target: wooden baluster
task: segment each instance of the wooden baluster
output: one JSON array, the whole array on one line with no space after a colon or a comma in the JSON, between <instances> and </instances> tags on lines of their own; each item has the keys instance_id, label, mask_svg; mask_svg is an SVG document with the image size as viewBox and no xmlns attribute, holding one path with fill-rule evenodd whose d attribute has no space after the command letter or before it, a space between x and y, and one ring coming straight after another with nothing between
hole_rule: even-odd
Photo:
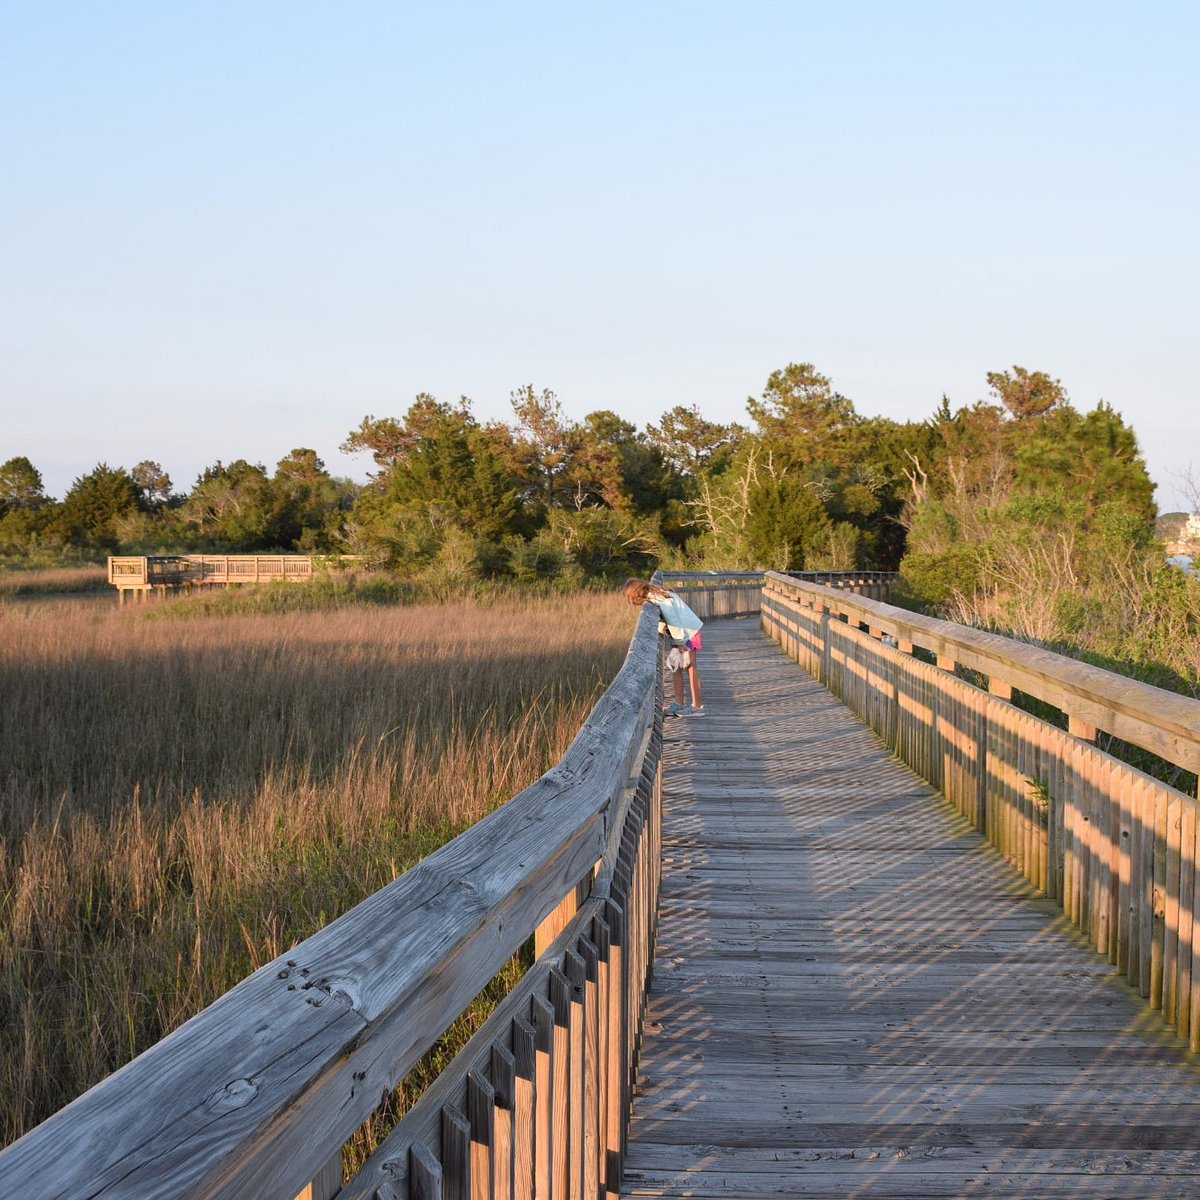
<instances>
[{"instance_id":1,"label":"wooden baluster","mask_svg":"<svg viewBox=\"0 0 1200 1200\"><path fill-rule=\"evenodd\" d=\"M1191 940L1191 979L1189 983L1189 1047L1194 1052L1200 1052L1200 978L1196 978L1200 973L1200 888L1194 881L1192 903ZM1198 873L1196 864L1200 864L1200 821L1195 821L1196 828L1194 836L1188 850L1193 866L1193 877Z\"/></svg>"},{"instance_id":2,"label":"wooden baluster","mask_svg":"<svg viewBox=\"0 0 1200 1200\"><path fill-rule=\"evenodd\" d=\"M1090 748L1081 743L1078 764L1080 779L1079 795L1080 817L1080 831L1079 929L1089 941L1094 937L1094 897L1093 893L1096 869L1093 833L1094 807Z\"/></svg>"},{"instance_id":3,"label":"wooden baluster","mask_svg":"<svg viewBox=\"0 0 1200 1200\"><path fill-rule=\"evenodd\" d=\"M495 1098L493 1121L492 1194L494 1200L512 1200L514 1171L514 1117L516 1078L515 1056L500 1042L492 1045L492 1058L490 1072Z\"/></svg>"},{"instance_id":4,"label":"wooden baluster","mask_svg":"<svg viewBox=\"0 0 1200 1200\"><path fill-rule=\"evenodd\" d=\"M599 1092L601 1064L600 1037L599 949L590 938L584 937L579 940L579 951L584 965L583 1004L583 1110L582 1115L583 1195L589 1200L597 1200L600 1189L600 1100Z\"/></svg>"},{"instance_id":5,"label":"wooden baluster","mask_svg":"<svg viewBox=\"0 0 1200 1200\"><path fill-rule=\"evenodd\" d=\"M1180 843L1182 828L1182 800L1174 799L1168 804L1167 823L1163 966L1163 988L1162 1011L1164 1022L1174 1025L1176 1013L1179 917Z\"/></svg>"},{"instance_id":6,"label":"wooden baluster","mask_svg":"<svg viewBox=\"0 0 1200 1200\"><path fill-rule=\"evenodd\" d=\"M1130 966L1131 960L1136 961L1136 931L1134 925L1134 881L1136 820L1133 807L1134 793L1134 782L1130 773L1122 767L1114 777L1117 791L1117 924L1116 966L1128 979L1133 973Z\"/></svg>"},{"instance_id":7,"label":"wooden baluster","mask_svg":"<svg viewBox=\"0 0 1200 1200\"><path fill-rule=\"evenodd\" d=\"M1064 756L1063 775L1064 833L1064 891L1063 898L1064 910L1072 923L1078 927L1080 908L1081 830L1080 798L1081 794L1081 782L1079 776L1079 747L1073 742L1061 748Z\"/></svg>"},{"instance_id":8,"label":"wooden baluster","mask_svg":"<svg viewBox=\"0 0 1200 1200\"><path fill-rule=\"evenodd\" d=\"M555 1009L551 1001L534 995L531 1006L535 1039L534 1109L535 1115L535 1187L538 1200L553 1196L554 1190L554 1106L556 1094L554 1076ZM552 993L555 987L552 973L549 985Z\"/></svg>"},{"instance_id":9,"label":"wooden baluster","mask_svg":"<svg viewBox=\"0 0 1200 1200\"><path fill-rule=\"evenodd\" d=\"M1133 906L1131 933L1136 943L1136 953L1131 942L1129 980L1145 999L1149 994L1150 949L1153 938L1153 795L1155 790L1139 777L1134 783L1133 795L1134 831L1134 876L1131 888Z\"/></svg>"},{"instance_id":10,"label":"wooden baluster","mask_svg":"<svg viewBox=\"0 0 1200 1200\"><path fill-rule=\"evenodd\" d=\"M563 971L570 983L570 1006L568 1030L568 1111L567 1128L569 1135L569 1200L581 1200L583 1194L584 1172L583 1140L584 1128L584 992L586 971L582 958L574 950L566 950L563 957Z\"/></svg>"},{"instance_id":11,"label":"wooden baluster","mask_svg":"<svg viewBox=\"0 0 1200 1200\"><path fill-rule=\"evenodd\" d=\"M1169 812L1169 803L1166 789L1156 789L1154 799L1154 824L1153 829L1154 849L1153 872L1153 923L1151 941L1150 986L1148 1000L1152 1009L1161 1008L1163 1003L1164 963L1166 935L1165 924L1166 908L1167 852L1167 831Z\"/></svg>"},{"instance_id":12,"label":"wooden baluster","mask_svg":"<svg viewBox=\"0 0 1200 1200\"><path fill-rule=\"evenodd\" d=\"M515 1074L513 1100L513 1137L514 1151L513 1174L513 1200L533 1200L536 1183L535 1169L537 1132L535 1096L536 1064L536 1031L530 1022L518 1018L513 1020L512 1041Z\"/></svg>"},{"instance_id":13,"label":"wooden baluster","mask_svg":"<svg viewBox=\"0 0 1200 1200\"><path fill-rule=\"evenodd\" d=\"M433 1154L423 1145L416 1143L409 1148L409 1200L442 1200L443 1194L441 1165Z\"/></svg>"},{"instance_id":14,"label":"wooden baluster","mask_svg":"<svg viewBox=\"0 0 1200 1200\"><path fill-rule=\"evenodd\" d=\"M1036 836L1037 877L1034 884L1046 895L1051 895L1053 885L1051 863L1053 812L1052 773L1051 766L1053 754L1050 744L1052 732L1043 722L1037 721L1031 723L1034 738L1037 776L1042 786L1041 805L1038 817Z\"/></svg>"},{"instance_id":15,"label":"wooden baluster","mask_svg":"<svg viewBox=\"0 0 1200 1200\"><path fill-rule=\"evenodd\" d=\"M1107 863L1107 933L1102 951L1114 966L1118 964L1120 923L1119 912L1120 892L1121 816L1119 794L1121 765L1105 755L1102 759L1102 783L1107 819L1105 829L1105 836Z\"/></svg>"},{"instance_id":16,"label":"wooden baluster","mask_svg":"<svg viewBox=\"0 0 1200 1200\"><path fill-rule=\"evenodd\" d=\"M470 1071L467 1080L467 1105L470 1130L470 1172L469 1195L472 1200L491 1200L492 1182L492 1156L494 1148L494 1123L495 1093L492 1084L476 1071Z\"/></svg>"},{"instance_id":17,"label":"wooden baluster","mask_svg":"<svg viewBox=\"0 0 1200 1200\"><path fill-rule=\"evenodd\" d=\"M627 1074L623 1058L626 1036L625 1032L627 1016L624 1004L625 984L627 967L625 913L613 898L606 903L605 913L610 933L609 970L608 1096L605 1142L605 1200L619 1200L622 1168L622 1145L628 1109L626 1085Z\"/></svg>"},{"instance_id":18,"label":"wooden baluster","mask_svg":"<svg viewBox=\"0 0 1200 1200\"><path fill-rule=\"evenodd\" d=\"M1195 803L1181 800L1180 868L1175 1031L1183 1038L1189 1038L1191 1014L1192 943L1193 932L1192 923L1195 889L1195 854L1197 819Z\"/></svg>"},{"instance_id":19,"label":"wooden baluster","mask_svg":"<svg viewBox=\"0 0 1200 1200\"><path fill-rule=\"evenodd\" d=\"M1039 886L1040 870L1040 835L1042 809L1033 791L1039 786L1039 780L1036 750L1036 721L1030 717L1022 717L1019 727L1019 752L1020 774L1023 785L1022 810L1024 840L1023 855L1025 879L1034 887Z\"/></svg>"},{"instance_id":20,"label":"wooden baluster","mask_svg":"<svg viewBox=\"0 0 1200 1200\"><path fill-rule=\"evenodd\" d=\"M612 1026L611 1004L613 995L611 984L612 958L611 929L602 916L597 914L592 923L592 939L598 949L597 972L597 1055L596 1070L597 1084L596 1143L595 1153L598 1171L598 1195L603 1195L607 1190L608 1169L607 1160L607 1135L610 1104L610 1092L614 1077L610 1071L610 1041Z\"/></svg>"},{"instance_id":21,"label":"wooden baluster","mask_svg":"<svg viewBox=\"0 0 1200 1200\"><path fill-rule=\"evenodd\" d=\"M570 1108L569 1083L569 1035L571 1012L571 983L557 966L550 971L550 997L553 1008L552 1094L551 1145L552 1162L551 1197L555 1200L569 1200L569 1130Z\"/></svg>"},{"instance_id":22,"label":"wooden baluster","mask_svg":"<svg viewBox=\"0 0 1200 1200\"><path fill-rule=\"evenodd\" d=\"M470 1192L471 1136L470 1123L460 1110L447 1104L442 1113L442 1155L443 1193L447 1200L472 1200Z\"/></svg>"},{"instance_id":23,"label":"wooden baluster","mask_svg":"<svg viewBox=\"0 0 1200 1200\"><path fill-rule=\"evenodd\" d=\"M1113 834L1112 798L1110 792L1110 775L1107 760L1097 753L1093 758L1093 777L1095 781L1094 830L1097 848L1095 933L1094 944L1098 953L1108 956L1112 934L1112 915L1114 907Z\"/></svg>"}]
</instances>

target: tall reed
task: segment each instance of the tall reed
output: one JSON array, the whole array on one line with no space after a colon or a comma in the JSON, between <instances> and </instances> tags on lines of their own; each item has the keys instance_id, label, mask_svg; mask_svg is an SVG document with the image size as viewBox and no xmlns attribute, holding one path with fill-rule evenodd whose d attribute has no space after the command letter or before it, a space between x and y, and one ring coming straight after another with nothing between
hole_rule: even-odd
<instances>
[{"instance_id":1,"label":"tall reed","mask_svg":"<svg viewBox=\"0 0 1200 1200\"><path fill-rule=\"evenodd\" d=\"M597 694L618 669L630 632L629 610L608 596L585 595L424 606L167 621L147 619L145 611L14 604L0 607L0 990L0 1119L4 1141L13 1139L208 1004L250 970L307 936L535 778L561 755Z\"/></svg>"}]
</instances>

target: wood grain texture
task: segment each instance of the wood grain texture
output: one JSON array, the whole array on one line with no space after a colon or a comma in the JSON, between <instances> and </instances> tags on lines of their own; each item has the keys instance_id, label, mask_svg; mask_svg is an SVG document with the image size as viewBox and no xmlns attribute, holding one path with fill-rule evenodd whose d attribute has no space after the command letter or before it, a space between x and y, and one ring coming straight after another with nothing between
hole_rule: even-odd
<instances>
[{"instance_id":1,"label":"wood grain texture","mask_svg":"<svg viewBox=\"0 0 1200 1200\"><path fill-rule=\"evenodd\" d=\"M907 769L826 690L808 679L748 622L728 622L705 630L706 718L669 721L665 735L663 879L653 979L622 1189L625 1197L892 1196L1189 1196L1200 1192L1200 1161L1194 1130L1200 1115L1200 1068L1107 958L1093 951L1098 930L1074 931L1059 908L990 848L965 817ZM1012 857L1042 872L1038 815L1022 782L1043 769L1037 732L1015 723L1003 749L1012 768L1004 828ZM1102 838L1092 848L1116 878L1123 872ZM1149 833L1138 849L1143 877L1155 866ZM1114 805L1107 818L1120 836L1123 808Z\"/></svg>"}]
</instances>

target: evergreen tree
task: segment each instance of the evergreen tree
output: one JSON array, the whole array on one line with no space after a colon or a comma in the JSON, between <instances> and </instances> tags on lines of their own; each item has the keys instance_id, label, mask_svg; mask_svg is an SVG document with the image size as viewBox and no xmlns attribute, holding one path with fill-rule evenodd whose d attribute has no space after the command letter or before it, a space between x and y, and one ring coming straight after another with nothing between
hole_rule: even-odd
<instances>
[{"instance_id":1,"label":"evergreen tree","mask_svg":"<svg viewBox=\"0 0 1200 1200\"><path fill-rule=\"evenodd\" d=\"M124 468L112 468L101 462L89 473L76 479L64 497L56 520L66 539L77 548L111 554L118 552L121 542L118 527L120 518L146 510L139 487Z\"/></svg>"}]
</instances>

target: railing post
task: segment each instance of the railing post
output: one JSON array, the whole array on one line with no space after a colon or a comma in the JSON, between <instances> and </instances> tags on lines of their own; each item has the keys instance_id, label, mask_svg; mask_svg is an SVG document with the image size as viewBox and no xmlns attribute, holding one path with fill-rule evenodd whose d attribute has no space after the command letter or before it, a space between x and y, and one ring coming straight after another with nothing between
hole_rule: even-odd
<instances>
[{"instance_id":1,"label":"railing post","mask_svg":"<svg viewBox=\"0 0 1200 1200\"><path fill-rule=\"evenodd\" d=\"M1068 732L1083 741L1092 743L1096 741L1098 730L1096 726L1072 714L1068 714Z\"/></svg>"},{"instance_id":2,"label":"railing post","mask_svg":"<svg viewBox=\"0 0 1200 1200\"><path fill-rule=\"evenodd\" d=\"M560 902L534 931L534 948L535 958L541 957L558 936L567 926L590 894L594 872L589 872L579 883L566 894Z\"/></svg>"}]
</instances>

